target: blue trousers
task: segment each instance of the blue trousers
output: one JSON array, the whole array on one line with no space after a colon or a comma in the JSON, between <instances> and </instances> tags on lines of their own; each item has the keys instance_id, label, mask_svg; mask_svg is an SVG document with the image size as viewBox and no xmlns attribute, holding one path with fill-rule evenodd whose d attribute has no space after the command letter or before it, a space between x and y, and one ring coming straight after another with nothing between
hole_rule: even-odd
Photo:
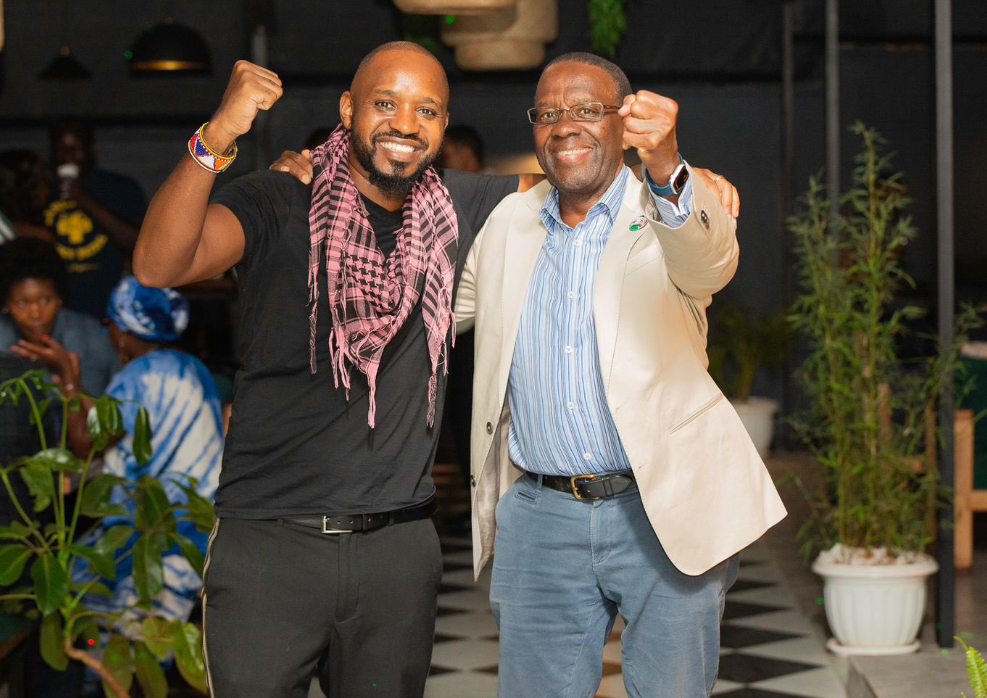
<instances>
[{"instance_id":1,"label":"blue trousers","mask_svg":"<svg viewBox=\"0 0 987 698\"><path fill-rule=\"evenodd\" d=\"M698 577L680 573L667 557L648 520L637 489L609 499L588 501L542 486L540 482L522 476L499 502L496 513L498 527L491 586L491 605L500 629L499 698L593 698L602 679L602 653L618 612L627 624L622 636L622 662L625 687L630 698L709 698L718 672L720 626L726 592L736 579L739 557L734 556Z\"/></svg>"}]
</instances>

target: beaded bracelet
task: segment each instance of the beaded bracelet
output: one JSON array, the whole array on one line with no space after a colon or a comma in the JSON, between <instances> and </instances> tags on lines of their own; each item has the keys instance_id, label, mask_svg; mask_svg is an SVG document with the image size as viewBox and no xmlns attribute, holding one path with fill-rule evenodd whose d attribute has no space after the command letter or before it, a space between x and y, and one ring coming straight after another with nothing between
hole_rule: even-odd
<instances>
[{"instance_id":1,"label":"beaded bracelet","mask_svg":"<svg viewBox=\"0 0 987 698\"><path fill-rule=\"evenodd\" d=\"M230 166L237 156L237 145L235 140L223 155L213 151L205 142L202 134L207 122L194 132L188 143L188 149L195 162L208 171L215 173L220 173L224 171Z\"/></svg>"}]
</instances>

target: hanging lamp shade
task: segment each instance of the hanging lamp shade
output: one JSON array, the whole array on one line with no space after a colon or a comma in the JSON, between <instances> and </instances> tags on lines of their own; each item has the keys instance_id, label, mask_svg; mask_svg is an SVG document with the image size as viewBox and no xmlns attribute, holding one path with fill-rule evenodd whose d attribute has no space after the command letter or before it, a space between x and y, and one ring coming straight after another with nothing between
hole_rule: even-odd
<instances>
[{"instance_id":1,"label":"hanging lamp shade","mask_svg":"<svg viewBox=\"0 0 987 698\"><path fill-rule=\"evenodd\" d=\"M514 5L517 0L395 0L395 4L404 14L455 15L462 15L481 14L509 8Z\"/></svg>"},{"instance_id":2,"label":"hanging lamp shade","mask_svg":"<svg viewBox=\"0 0 987 698\"><path fill-rule=\"evenodd\" d=\"M456 65L465 70L472 71L517 70L536 68L542 65L545 59L545 44L555 41L558 35L558 11L556 0L517 0L516 6L498 12L482 15L455 18L455 22L443 24L440 37L444 43L455 48Z\"/></svg>"},{"instance_id":3,"label":"hanging lamp shade","mask_svg":"<svg viewBox=\"0 0 987 698\"><path fill-rule=\"evenodd\" d=\"M91 78L91 73L84 65L71 55L71 52L68 46L62 46L59 55L47 65L39 75L39 79L50 80L82 80Z\"/></svg>"},{"instance_id":4,"label":"hanging lamp shade","mask_svg":"<svg viewBox=\"0 0 987 698\"><path fill-rule=\"evenodd\" d=\"M132 75L159 74L197 74L208 73L211 69L211 54L208 46L200 35L190 27L169 20L146 28L137 38L130 49L125 53Z\"/></svg>"}]
</instances>

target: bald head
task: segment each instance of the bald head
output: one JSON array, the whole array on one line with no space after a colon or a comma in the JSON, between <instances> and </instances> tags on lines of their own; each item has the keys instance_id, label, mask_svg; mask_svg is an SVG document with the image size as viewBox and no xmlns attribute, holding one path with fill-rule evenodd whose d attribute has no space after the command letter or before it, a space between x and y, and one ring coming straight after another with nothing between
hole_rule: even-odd
<instances>
[{"instance_id":1,"label":"bald head","mask_svg":"<svg viewBox=\"0 0 987 698\"><path fill-rule=\"evenodd\" d=\"M351 83L350 90L355 91L369 82L373 83L375 74L380 67L383 59L404 58L408 56L414 56L416 66L420 66L422 70L432 72L441 77L441 81L445 86L447 101L448 97L448 84L444 69L432 53L418 44L407 41L393 41L381 45L374 49L361 60Z\"/></svg>"}]
</instances>

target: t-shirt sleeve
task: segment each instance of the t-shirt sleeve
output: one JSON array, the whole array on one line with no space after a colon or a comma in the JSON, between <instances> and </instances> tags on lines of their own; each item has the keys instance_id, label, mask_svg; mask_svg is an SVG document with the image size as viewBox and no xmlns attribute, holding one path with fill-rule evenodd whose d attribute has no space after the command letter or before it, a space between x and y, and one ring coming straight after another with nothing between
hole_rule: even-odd
<instances>
[{"instance_id":1,"label":"t-shirt sleeve","mask_svg":"<svg viewBox=\"0 0 987 698\"><path fill-rule=\"evenodd\" d=\"M211 196L211 202L228 208L238 219L244 232L245 242L244 252L241 263L249 269L257 260L263 258L272 244L279 239L290 212L294 187L305 187L293 176L287 173L261 170L243 176L225 185Z\"/></svg>"},{"instance_id":2,"label":"t-shirt sleeve","mask_svg":"<svg viewBox=\"0 0 987 698\"><path fill-rule=\"evenodd\" d=\"M479 231L494 208L509 194L517 192L519 185L519 177L515 175L502 176L496 175L467 173L443 168L440 174L453 199L465 214L473 230Z\"/></svg>"}]
</instances>

